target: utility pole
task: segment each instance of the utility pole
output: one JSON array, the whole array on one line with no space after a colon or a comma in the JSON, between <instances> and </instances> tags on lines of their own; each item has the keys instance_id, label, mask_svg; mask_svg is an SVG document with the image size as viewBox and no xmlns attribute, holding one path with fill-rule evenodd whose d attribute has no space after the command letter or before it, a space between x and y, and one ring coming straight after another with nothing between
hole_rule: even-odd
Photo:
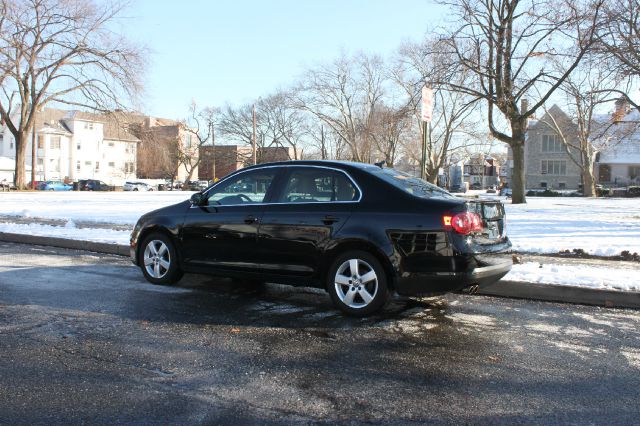
<instances>
[{"instance_id":1,"label":"utility pole","mask_svg":"<svg viewBox=\"0 0 640 426\"><path fill-rule=\"evenodd\" d=\"M433 108L433 93L432 89L425 85L422 90L421 114L423 130L422 134L423 136L421 154L421 160L420 177L426 180L427 176L426 170L427 158L427 149L430 139L430 123L432 118Z\"/></svg>"},{"instance_id":2,"label":"utility pole","mask_svg":"<svg viewBox=\"0 0 640 426\"><path fill-rule=\"evenodd\" d=\"M36 124L37 120L34 118L32 126L32 159L31 185L31 186L34 191L36 188L35 182L36 164ZM37 119L37 113L36 116Z\"/></svg>"},{"instance_id":3,"label":"utility pole","mask_svg":"<svg viewBox=\"0 0 640 426\"><path fill-rule=\"evenodd\" d=\"M214 183L216 180L216 155L215 150L216 152L215 143L214 128L213 123L209 123L210 128L210 132L212 144L212 179Z\"/></svg>"},{"instance_id":4,"label":"utility pole","mask_svg":"<svg viewBox=\"0 0 640 426\"><path fill-rule=\"evenodd\" d=\"M252 140L253 160L253 164L256 165L257 163L257 159L256 138L256 115L255 102L253 105L252 115L253 117L253 129Z\"/></svg>"}]
</instances>

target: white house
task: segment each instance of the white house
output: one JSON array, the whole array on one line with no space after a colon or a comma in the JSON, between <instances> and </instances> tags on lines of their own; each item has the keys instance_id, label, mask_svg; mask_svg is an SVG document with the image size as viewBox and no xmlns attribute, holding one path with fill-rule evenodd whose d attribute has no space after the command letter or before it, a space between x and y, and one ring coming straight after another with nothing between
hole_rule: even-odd
<instances>
[{"instance_id":1,"label":"white house","mask_svg":"<svg viewBox=\"0 0 640 426\"><path fill-rule=\"evenodd\" d=\"M609 116L605 118L611 123L602 137L603 141L599 141L602 147L598 154L596 164L597 175L599 182L604 184L621 185L640 184L640 113L637 109L631 110L625 102L619 100L616 104L616 110L613 115L613 119Z\"/></svg>"},{"instance_id":2,"label":"white house","mask_svg":"<svg viewBox=\"0 0 640 426\"><path fill-rule=\"evenodd\" d=\"M36 180L59 180L74 181L80 179L99 179L113 185L121 185L127 180L136 178L136 153L139 140L128 131L125 124L120 122L117 114L97 114L78 111L67 111L49 108L37 114L35 123L36 139ZM5 125L0 130L0 157L8 157L15 161L15 140ZM28 137L26 160L27 167L32 164L31 133ZM25 180L30 181L30 176Z\"/></svg>"}]
</instances>

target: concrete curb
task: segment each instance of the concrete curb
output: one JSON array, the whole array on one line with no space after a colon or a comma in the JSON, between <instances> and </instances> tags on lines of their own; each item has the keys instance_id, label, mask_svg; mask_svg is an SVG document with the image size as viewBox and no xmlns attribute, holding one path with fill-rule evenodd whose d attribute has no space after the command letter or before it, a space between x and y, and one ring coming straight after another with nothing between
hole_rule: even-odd
<instances>
[{"instance_id":1,"label":"concrete curb","mask_svg":"<svg viewBox=\"0 0 640 426\"><path fill-rule=\"evenodd\" d=\"M548 284L530 283L501 280L498 282L485 287L479 290L477 294L481 295L555 302L601 306L611 308L627 308L640 309L640 293L634 292L609 290L595 289Z\"/></svg>"},{"instance_id":2,"label":"concrete curb","mask_svg":"<svg viewBox=\"0 0 640 426\"><path fill-rule=\"evenodd\" d=\"M517 282L502 280L489 286L483 288L476 294L481 295L565 303L592 305L608 307L640 309L640 293L633 292L615 291L545 284ZM46 237L0 232L0 241L25 244L49 246L125 256L129 256L129 247L125 245L110 244L51 237Z\"/></svg>"},{"instance_id":3,"label":"concrete curb","mask_svg":"<svg viewBox=\"0 0 640 426\"><path fill-rule=\"evenodd\" d=\"M52 237L38 236L0 232L0 241L36 245L50 246L63 248L89 251L93 252L125 256L129 256L129 246L106 243L93 242Z\"/></svg>"}]
</instances>

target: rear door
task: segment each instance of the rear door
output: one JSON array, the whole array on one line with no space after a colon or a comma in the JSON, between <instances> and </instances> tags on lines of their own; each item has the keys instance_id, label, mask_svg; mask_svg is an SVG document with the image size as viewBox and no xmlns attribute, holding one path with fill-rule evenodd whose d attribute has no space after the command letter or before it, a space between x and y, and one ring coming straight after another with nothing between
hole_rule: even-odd
<instances>
[{"instance_id":1,"label":"rear door","mask_svg":"<svg viewBox=\"0 0 640 426\"><path fill-rule=\"evenodd\" d=\"M265 206L259 229L259 243L265 270L281 274L300 276L310 276L315 273L324 249L349 218L361 197L360 190L351 178L341 170L317 166L286 167L288 171L271 203Z\"/></svg>"}]
</instances>

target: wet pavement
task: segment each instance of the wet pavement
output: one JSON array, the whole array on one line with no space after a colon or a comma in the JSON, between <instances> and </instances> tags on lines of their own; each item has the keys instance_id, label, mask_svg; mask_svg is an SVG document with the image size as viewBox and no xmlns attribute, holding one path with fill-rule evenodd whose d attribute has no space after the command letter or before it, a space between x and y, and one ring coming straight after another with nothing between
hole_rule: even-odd
<instances>
[{"instance_id":1,"label":"wet pavement","mask_svg":"<svg viewBox=\"0 0 640 426\"><path fill-rule=\"evenodd\" d=\"M86 252L0 242L0 424L111 423L177 424L194 423L480 423L574 423L635 423L640 416L640 312L636 311L459 295L428 299L396 299L384 313L367 319L345 318L332 307L328 296L323 291L270 284L261 289L207 276L188 275L175 287L149 285L127 258Z\"/></svg>"}]
</instances>

